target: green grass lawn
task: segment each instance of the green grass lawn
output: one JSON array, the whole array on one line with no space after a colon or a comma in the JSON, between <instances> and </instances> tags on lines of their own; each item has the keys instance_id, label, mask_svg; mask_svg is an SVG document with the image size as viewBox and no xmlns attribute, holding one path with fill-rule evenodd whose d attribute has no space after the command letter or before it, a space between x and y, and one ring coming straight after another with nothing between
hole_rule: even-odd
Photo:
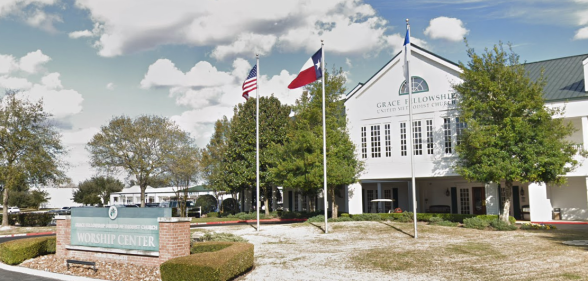
<instances>
[{"instance_id":1,"label":"green grass lawn","mask_svg":"<svg viewBox=\"0 0 588 281\"><path fill-rule=\"evenodd\" d=\"M231 221L237 221L240 219L236 218L222 218L212 217L208 218L208 217L206 218L192 218L192 223L197 223L210 222L214 222Z\"/></svg>"}]
</instances>

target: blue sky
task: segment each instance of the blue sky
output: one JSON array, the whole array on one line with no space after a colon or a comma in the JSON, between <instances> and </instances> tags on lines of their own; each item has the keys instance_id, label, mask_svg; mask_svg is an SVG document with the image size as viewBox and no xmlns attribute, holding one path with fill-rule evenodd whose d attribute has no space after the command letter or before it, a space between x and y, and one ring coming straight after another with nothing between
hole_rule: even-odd
<instances>
[{"instance_id":1,"label":"blue sky","mask_svg":"<svg viewBox=\"0 0 588 281\"><path fill-rule=\"evenodd\" d=\"M68 149L69 175L75 183L91 177L95 172L89 165L85 145L96 132L114 116L151 114L169 117L195 138L200 147L204 147L212 134L213 122L224 115L231 116L233 106L245 100L241 97L240 86L255 61L255 52L260 54L261 95L275 94L283 103L293 103L302 90L288 90L287 86L310 55L320 48L320 39L325 39L325 57L328 65L342 67L348 76L348 89L368 79L400 50L405 32L405 19L410 18L412 42L454 62L467 61L463 36L467 37L470 45L479 52L501 41L511 42L523 61L529 62L588 53L588 0L565 0L559 1L537 0L453 0L354 1L350 0L308 1L266 1L212 0L207 1L152 0L0 0L0 90L17 89L29 99L43 98L47 110L53 114Z\"/></svg>"}]
</instances>

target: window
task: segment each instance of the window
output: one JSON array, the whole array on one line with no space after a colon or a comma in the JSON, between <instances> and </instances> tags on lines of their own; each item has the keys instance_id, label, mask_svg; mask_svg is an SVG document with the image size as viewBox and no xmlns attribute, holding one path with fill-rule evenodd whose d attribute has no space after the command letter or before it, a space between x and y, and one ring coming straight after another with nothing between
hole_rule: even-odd
<instances>
[{"instance_id":1,"label":"window","mask_svg":"<svg viewBox=\"0 0 588 281\"><path fill-rule=\"evenodd\" d=\"M361 127L361 138L362 158L367 158L367 136L366 127Z\"/></svg>"},{"instance_id":2,"label":"window","mask_svg":"<svg viewBox=\"0 0 588 281\"><path fill-rule=\"evenodd\" d=\"M461 214L470 214L470 204L469 189L465 188L461 188L463 189L460 189L460 208Z\"/></svg>"},{"instance_id":3,"label":"window","mask_svg":"<svg viewBox=\"0 0 588 281\"><path fill-rule=\"evenodd\" d=\"M118 203L119 201L119 197L113 197L113 201L114 203Z\"/></svg>"},{"instance_id":4,"label":"window","mask_svg":"<svg viewBox=\"0 0 588 281\"><path fill-rule=\"evenodd\" d=\"M415 76L411 76L412 88L412 93L428 92L429 88L427 83L423 78ZM408 90L406 81L404 81L401 86L399 95L404 95L408 94Z\"/></svg>"},{"instance_id":5,"label":"window","mask_svg":"<svg viewBox=\"0 0 588 281\"><path fill-rule=\"evenodd\" d=\"M413 121L413 155L422 155L422 137L421 126L421 122L420 120L418 121Z\"/></svg>"},{"instance_id":6,"label":"window","mask_svg":"<svg viewBox=\"0 0 588 281\"><path fill-rule=\"evenodd\" d=\"M428 155L432 155L434 151L433 148L433 120L429 120L431 119L427 120L426 121L426 131L427 137L426 141L427 149L427 153Z\"/></svg>"},{"instance_id":7,"label":"window","mask_svg":"<svg viewBox=\"0 0 588 281\"><path fill-rule=\"evenodd\" d=\"M400 144L401 152L401 156L407 156L407 144L406 127L406 123L402 122L401 124L400 122L400 136L401 146Z\"/></svg>"},{"instance_id":8,"label":"window","mask_svg":"<svg viewBox=\"0 0 588 281\"><path fill-rule=\"evenodd\" d=\"M371 128L371 157L374 158L379 158L381 157L380 136L380 125L372 125Z\"/></svg>"},{"instance_id":9,"label":"window","mask_svg":"<svg viewBox=\"0 0 588 281\"><path fill-rule=\"evenodd\" d=\"M302 206L301 211L307 211L307 196L301 196L302 198Z\"/></svg>"},{"instance_id":10,"label":"window","mask_svg":"<svg viewBox=\"0 0 588 281\"><path fill-rule=\"evenodd\" d=\"M451 123L451 119L449 118L444 118L443 130L444 134L444 150L446 154L448 154L452 153L452 140Z\"/></svg>"},{"instance_id":11,"label":"window","mask_svg":"<svg viewBox=\"0 0 588 281\"><path fill-rule=\"evenodd\" d=\"M456 142L458 146L461 142L461 138L463 131L464 130L466 126L465 122L462 121L464 120L459 118L461 117L457 117L455 118L456 130Z\"/></svg>"},{"instance_id":12,"label":"window","mask_svg":"<svg viewBox=\"0 0 588 281\"><path fill-rule=\"evenodd\" d=\"M390 124L384 124L385 140L385 156L387 157L391 157L391 135Z\"/></svg>"}]
</instances>

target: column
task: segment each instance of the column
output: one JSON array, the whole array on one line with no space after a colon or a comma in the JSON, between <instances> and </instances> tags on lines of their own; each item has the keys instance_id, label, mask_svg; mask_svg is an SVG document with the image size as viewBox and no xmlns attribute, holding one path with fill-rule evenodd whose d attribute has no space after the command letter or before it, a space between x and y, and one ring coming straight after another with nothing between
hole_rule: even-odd
<instances>
[{"instance_id":1,"label":"column","mask_svg":"<svg viewBox=\"0 0 588 281\"><path fill-rule=\"evenodd\" d=\"M528 188L529 198L530 216L530 220L535 222L550 221L552 220L552 208L551 201L547 194L547 188L545 183L531 183Z\"/></svg>"},{"instance_id":2,"label":"column","mask_svg":"<svg viewBox=\"0 0 588 281\"><path fill-rule=\"evenodd\" d=\"M485 186L486 208L486 214L489 215L498 215L500 214L499 193L498 183L486 183Z\"/></svg>"},{"instance_id":3,"label":"column","mask_svg":"<svg viewBox=\"0 0 588 281\"><path fill-rule=\"evenodd\" d=\"M377 193L376 198L378 199L382 199L382 189L381 184L379 181L377 184ZM375 212L380 212L382 209L382 202L378 202L377 207L377 211Z\"/></svg>"},{"instance_id":4,"label":"column","mask_svg":"<svg viewBox=\"0 0 588 281\"><path fill-rule=\"evenodd\" d=\"M349 214L362 214L363 212L363 205L362 186L360 182L349 185L347 188L348 204L348 210Z\"/></svg>"}]
</instances>

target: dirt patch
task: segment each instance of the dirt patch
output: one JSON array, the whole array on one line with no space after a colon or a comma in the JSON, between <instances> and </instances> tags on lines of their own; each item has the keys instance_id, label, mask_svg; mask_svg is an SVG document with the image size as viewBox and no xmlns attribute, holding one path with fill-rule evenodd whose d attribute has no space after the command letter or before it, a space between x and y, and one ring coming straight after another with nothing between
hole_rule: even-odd
<instances>
[{"instance_id":1,"label":"dirt patch","mask_svg":"<svg viewBox=\"0 0 588 281\"><path fill-rule=\"evenodd\" d=\"M418 240L413 238L413 225L393 222L340 222L329 224L329 234L324 234L322 223L305 223L282 225L262 225L258 233L253 225L221 226L198 228L193 232L195 237L206 231L235 234L244 238L255 245L255 268L237 280L460 280L584 280L588 274L588 247L564 246L563 241L576 240L588 240L587 230L509 231L489 231L419 224ZM89 277L113 280L159 280L158 268L133 268L113 263L96 264L100 272L110 271L109 276L83 275ZM56 272L65 272L65 263L50 256L27 261L23 266L38 268L51 268ZM93 270L81 268L81 271L91 274ZM77 269L67 274L77 274Z\"/></svg>"}]
</instances>

